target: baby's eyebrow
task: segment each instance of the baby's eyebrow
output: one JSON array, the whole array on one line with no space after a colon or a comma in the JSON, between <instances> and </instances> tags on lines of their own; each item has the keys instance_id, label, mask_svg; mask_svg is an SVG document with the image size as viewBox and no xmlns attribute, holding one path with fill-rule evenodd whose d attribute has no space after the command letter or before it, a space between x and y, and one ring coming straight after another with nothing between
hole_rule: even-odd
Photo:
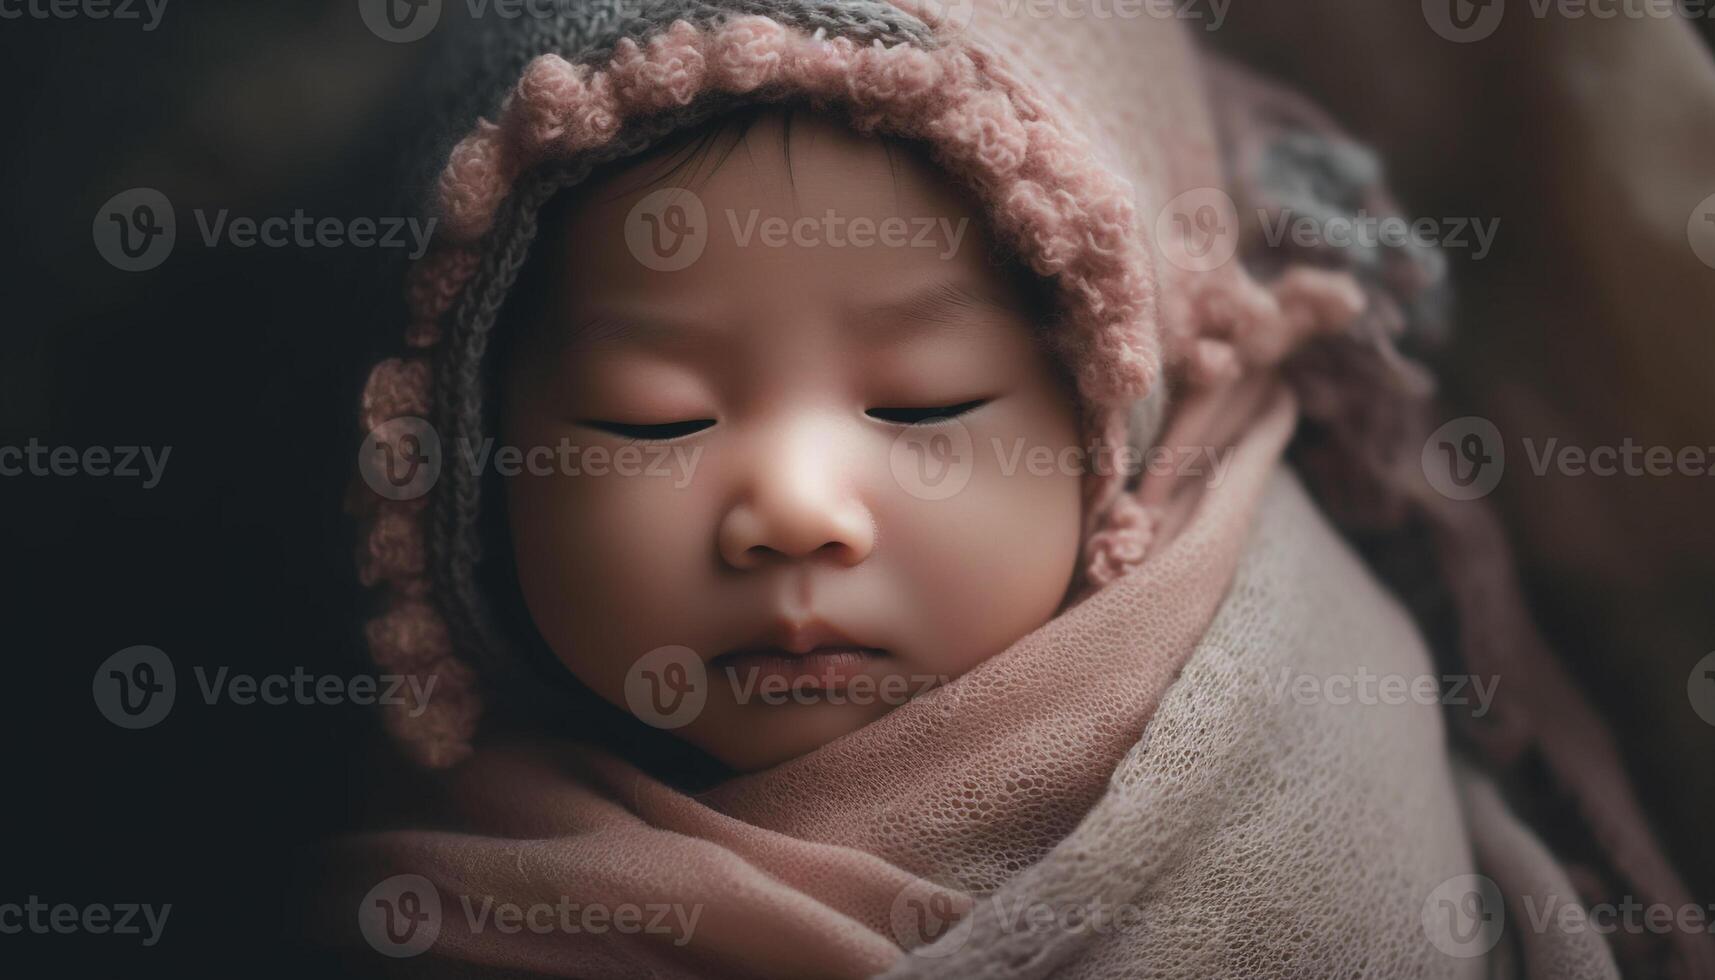
<instances>
[{"instance_id":1,"label":"baby's eyebrow","mask_svg":"<svg viewBox=\"0 0 1715 980\"><path fill-rule=\"evenodd\" d=\"M568 347L583 351L624 346L683 348L715 343L723 339L723 333L705 321L693 319L680 319L614 311L604 311L582 318L566 334Z\"/></svg>"},{"instance_id":2,"label":"baby's eyebrow","mask_svg":"<svg viewBox=\"0 0 1715 980\"><path fill-rule=\"evenodd\" d=\"M858 310L852 317L852 323L867 333L919 330L926 326L959 332L972 332L992 327L998 320L1016 318L1025 312L985 288L971 286L957 280L945 280L899 298L883 301Z\"/></svg>"}]
</instances>

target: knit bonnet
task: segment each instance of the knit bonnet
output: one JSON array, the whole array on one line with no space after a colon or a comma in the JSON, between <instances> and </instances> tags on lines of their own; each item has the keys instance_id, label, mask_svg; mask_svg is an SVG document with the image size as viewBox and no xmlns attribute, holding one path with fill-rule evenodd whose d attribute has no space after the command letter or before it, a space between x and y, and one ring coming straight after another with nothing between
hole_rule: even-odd
<instances>
[{"instance_id":1,"label":"knit bonnet","mask_svg":"<svg viewBox=\"0 0 1715 980\"><path fill-rule=\"evenodd\" d=\"M1085 438L1095 448L1147 444L1166 404L1166 389L1217 383L1253 364L1273 362L1305 336L1350 325L1369 304L1357 278L1326 263L1272 270L1265 285L1232 258L1241 237L1203 64L1182 25L1164 18L1035 20L998 0L891 4L867 0L607 0L560 3L557 15L502 20L473 38L467 114L454 120L426 209L437 220L432 246L408 272L402 351L374 366L362 395L360 467L423 456L432 446L475 445L495 430L485 414L484 361L500 311L532 247L543 205L599 168L644 153L668 137L748 104L811 106L864 132L921 142L939 168L974 192L998 241L1053 286L1052 344L1074 381ZM451 765L469 753L495 666L510 656L493 597L482 586L484 481L451 460L413 489L355 481L351 507L360 520L359 572L363 584L378 589L378 613L365 625L370 654L383 671L436 677L428 703L393 706L386 724L412 758L430 768ZM1140 562L1150 540L1151 516L1128 492L1126 473L1105 466L1086 475L1080 590L1095 590Z\"/></svg>"}]
</instances>

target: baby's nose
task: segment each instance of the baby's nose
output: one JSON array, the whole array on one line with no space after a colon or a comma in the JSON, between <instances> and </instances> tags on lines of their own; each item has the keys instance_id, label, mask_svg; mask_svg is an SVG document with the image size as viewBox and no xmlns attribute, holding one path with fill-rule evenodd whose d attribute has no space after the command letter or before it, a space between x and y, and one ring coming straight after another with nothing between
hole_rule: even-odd
<instances>
[{"instance_id":1,"label":"baby's nose","mask_svg":"<svg viewBox=\"0 0 1715 980\"><path fill-rule=\"evenodd\" d=\"M719 548L724 561L734 568L752 569L772 561L820 559L851 567L863 561L874 547L875 535L874 519L846 474L848 468L837 440L804 431L787 445L760 453L751 467L746 490L723 518L719 531Z\"/></svg>"}]
</instances>

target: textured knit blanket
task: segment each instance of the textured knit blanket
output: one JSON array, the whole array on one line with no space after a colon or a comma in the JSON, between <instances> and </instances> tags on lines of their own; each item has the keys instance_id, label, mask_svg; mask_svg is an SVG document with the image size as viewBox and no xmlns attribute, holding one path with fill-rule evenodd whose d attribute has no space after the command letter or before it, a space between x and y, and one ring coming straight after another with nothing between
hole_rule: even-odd
<instances>
[{"instance_id":1,"label":"textured knit blanket","mask_svg":"<svg viewBox=\"0 0 1715 980\"><path fill-rule=\"evenodd\" d=\"M449 775L446 828L384 832L343 841L334 859L344 882L330 908L355 909L370 943L387 949L406 908L437 907L424 959L407 961L412 975L660 976L1482 977L1525 959L1532 976L1616 977L1608 949L1598 934L1506 928L1498 891L1549 910L1576 898L1562 871L1476 776L1455 776L1437 701L1302 695L1367 673L1416 683L1433 676L1432 661L1406 614L1369 574L1279 461L1296 413L1280 387L1232 393L1241 432L1227 478L1204 492L1175 493L1179 529L1139 567L967 674L806 757L688 796L618 760L580 746L527 741L485 747Z\"/></svg>"}]
</instances>

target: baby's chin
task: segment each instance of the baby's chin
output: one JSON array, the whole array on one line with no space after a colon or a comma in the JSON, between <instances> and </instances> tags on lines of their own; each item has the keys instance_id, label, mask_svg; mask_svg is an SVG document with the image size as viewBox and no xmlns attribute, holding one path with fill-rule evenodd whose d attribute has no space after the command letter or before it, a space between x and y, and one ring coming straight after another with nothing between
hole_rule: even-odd
<instances>
[{"instance_id":1,"label":"baby's chin","mask_svg":"<svg viewBox=\"0 0 1715 980\"><path fill-rule=\"evenodd\" d=\"M678 733L731 768L745 773L766 769L799 758L875 723L939 684L939 679L895 677L881 677L876 684L862 683L840 690L752 690L748 697L710 702L698 720Z\"/></svg>"}]
</instances>

